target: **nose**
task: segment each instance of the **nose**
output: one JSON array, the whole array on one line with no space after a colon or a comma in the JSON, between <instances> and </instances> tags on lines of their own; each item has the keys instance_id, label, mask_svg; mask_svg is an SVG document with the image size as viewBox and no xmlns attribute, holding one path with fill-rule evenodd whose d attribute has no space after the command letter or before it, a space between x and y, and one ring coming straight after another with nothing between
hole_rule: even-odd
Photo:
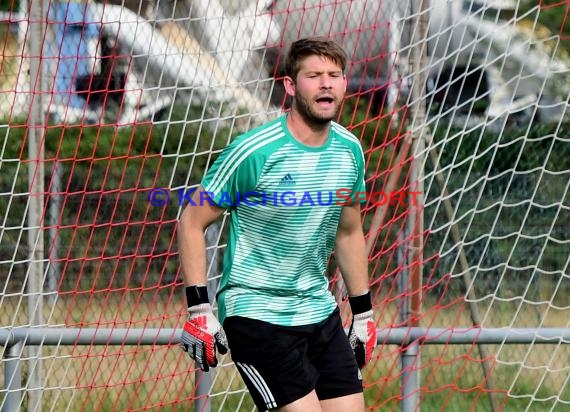
<instances>
[{"instance_id":1,"label":"nose","mask_svg":"<svg viewBox=\"0 0 570 412\"><path fill-rule=\"evenodd\" d=\"M332 87L332 83L331 79L329 75L324 74L324 75L321 76L321 88L325 89L329 89Z\"/></svg>"}]
</instances>

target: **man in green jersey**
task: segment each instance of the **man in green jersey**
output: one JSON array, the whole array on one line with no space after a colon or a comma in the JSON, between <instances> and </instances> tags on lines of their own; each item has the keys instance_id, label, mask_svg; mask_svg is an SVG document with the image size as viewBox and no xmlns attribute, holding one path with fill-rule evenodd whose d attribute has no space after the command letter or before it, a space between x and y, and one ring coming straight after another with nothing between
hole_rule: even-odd
<instances>
[{"instance_id":1,"label":"man in green jersey","mask_svg":"<svg viewBox=\"0 0 570 412\"><path fill-rule=\"evenodd\" d=\"M305 411L364 411L364 401L360 370L369 362L376 344L376 332L373 316L359 198L353 195L348 202L346 194L364 192L364 157L358 138L335 122L347 85L345 70L348 56L339 45L328 39L316 37L297 40L291 45L287 58L284 88L292 102L291 110L280 117L239 136L226 147L207 172L181 217L178 229L178 242L188 307L188 316L181 338L181 345L204 371L217 365L217 354L231 350L231 356L259 410ZM229 238L224 256L224 269L217 294L218 318L213 314L207 291L205 229L226 211L230 214ZM348 335L344 333L339 310L326 276L327 261L333 250L348 291L352 320ZM341 192L345 194L341 203L334 195Z\"/></svg>"}]
</instances>

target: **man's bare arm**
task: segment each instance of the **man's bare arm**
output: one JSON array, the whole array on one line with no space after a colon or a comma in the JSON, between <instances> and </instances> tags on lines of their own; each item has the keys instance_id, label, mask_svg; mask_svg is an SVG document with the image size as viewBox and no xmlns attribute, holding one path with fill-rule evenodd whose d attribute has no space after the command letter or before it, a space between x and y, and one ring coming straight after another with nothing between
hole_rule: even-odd
<instances>
[{"instance_id":1,"label":"man's bare arm","mask_svg":"<svg viewBox=\"0 0 570 412\"><path fill-rule=\"evenodd\" d=\"M342 274L349 296L359 296L365 294L369 289L368 262L364 237L361 220L360 204L344 207L341 215L335 245L335 256Z\"/></svg>"},{"instance_id":2,"label":"man's bare arm","mask_svg":"<svg viewBox=\"0 0 570 412\"><path fill-rule=\"evenodd\" d=\"M181 264L185 286L203 285L207 285L207 267L206 250L205 231L208 226L216 220L224 213L224 209L210 204L201 194L205 190L200 186L194 193L192 199L195 205L187 205L180 219L177 232L179 256Z\"/></svg>"}]
</instances>

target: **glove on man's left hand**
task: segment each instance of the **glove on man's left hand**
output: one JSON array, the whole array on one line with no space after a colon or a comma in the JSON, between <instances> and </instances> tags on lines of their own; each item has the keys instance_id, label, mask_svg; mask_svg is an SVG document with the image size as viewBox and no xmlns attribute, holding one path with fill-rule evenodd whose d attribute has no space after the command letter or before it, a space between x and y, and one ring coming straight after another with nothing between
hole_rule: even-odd
<instances>
[{"instance_id":1,"label":"glove on man's left hand","mask_svg":"<svg viewBox=\"0 0 570 412\"><path fill-rule=\"evenodd\" d=\"M373 313L370 292L367 292L366 294L354 297L349 297L349 301L353 316L352 323L350 327L348 336L350 344L355 354L358 365L360 369L364 368L370 361L374 350L377 345L377 335L373 317Z\"/></svg>"}]
</instances>

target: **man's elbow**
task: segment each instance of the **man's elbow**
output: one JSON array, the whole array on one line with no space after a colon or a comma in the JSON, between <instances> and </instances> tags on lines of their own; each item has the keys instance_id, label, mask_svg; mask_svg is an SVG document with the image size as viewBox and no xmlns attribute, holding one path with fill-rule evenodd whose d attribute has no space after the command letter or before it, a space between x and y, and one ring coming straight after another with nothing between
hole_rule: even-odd
<instances>
[{"instance_id":1,"label":"man's elbow","mask_svg":"<svg viewBox=\"0 0 570 412\"><path fill-rule=\"evenodd\" d=\"M364 237L364 233L362 227L354 225L347 227L343 230L338 230L336 238L337 243L347 244L350 245L354 245L360 242Z\"/></svg>"},{"instance_id":2,"label":"man's elbow","mask_svg":"<svg viewBox=\"0 0 570 412\"><path fill-rule=\"evenodd\" d=\"M179 227L183 230L204 233L208 226L221 215L223 210L204 205L205 206L187 206L184 210L179 220Z\"/></svg>"}]
</instances>

